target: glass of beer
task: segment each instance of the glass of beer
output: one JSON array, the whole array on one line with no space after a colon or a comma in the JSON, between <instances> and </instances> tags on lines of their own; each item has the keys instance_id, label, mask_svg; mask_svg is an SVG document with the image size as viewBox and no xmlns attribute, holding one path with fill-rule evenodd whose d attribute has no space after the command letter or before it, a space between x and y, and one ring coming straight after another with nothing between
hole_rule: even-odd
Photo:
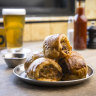
<instances>
[{"instance_id":1,"label":"glass of beer","mask_svg":"<svg viewBox=\"0 0 96 96\"><path fill-rule=\"evenodd\" d=\"M7 46L8 49L12 51L15 50L13 51L17 51L21 49L23 44L23 31L24 27L25 19L26 10L24 9L3 9L2 12L3 17L4 21L4 26L6 34Z\"/></svg>"}]
</instances>

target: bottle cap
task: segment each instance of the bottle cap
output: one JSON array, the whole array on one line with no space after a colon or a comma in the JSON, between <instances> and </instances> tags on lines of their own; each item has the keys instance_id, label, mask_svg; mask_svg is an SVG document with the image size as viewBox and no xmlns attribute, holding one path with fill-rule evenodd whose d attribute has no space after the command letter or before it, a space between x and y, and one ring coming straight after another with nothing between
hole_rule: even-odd
<instances>
[{"instance_id":1,"label":"bottle cap","mask_svg":"<svg viewBox=\"0 0 96 96\"><path fill-rule=\"evenodd\" d=\"M94 31L96 34L96 29L95 22L91 22L91 26L89 26L87 30L88 30L88 33L89 31L92 35Z\"/></svg>"}]
</instances>

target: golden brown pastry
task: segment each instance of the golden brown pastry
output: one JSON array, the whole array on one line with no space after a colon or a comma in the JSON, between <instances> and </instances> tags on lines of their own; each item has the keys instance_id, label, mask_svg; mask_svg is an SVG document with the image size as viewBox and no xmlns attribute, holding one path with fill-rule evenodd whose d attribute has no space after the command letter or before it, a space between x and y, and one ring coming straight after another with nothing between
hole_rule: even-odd
<instances>
[{"instance_id":1,"label":"golden brown pastry","mask_svg":"<svg viewBox=\"0 0 96 96\"><path fill-rule=\"evenodd\" d=\"M37 59L37 58L44 57L44 56L43 52L37 52L35 53L31 53L27 58L24 64L25 71L27 71L28 68L33 61Z\"/></svg>"},{"instance_id":2,"label":"golden brown pastry","mask_svg":"<svg viewBox=\"0 0 96 96\"><path fill-rule=\"evenodd\" d=\"M62 76L62 69L59 64L54 61L54 60L46 58L40 58L36 59L36 60L32 62L27 71L27 74L29 78L38 80L43 81L57 81L61 80Z\"/></svg>"},{"instance_id":3,"label":"golden brown pastry","mask_svg":"<svg viewBox=\"0 0 96 96\"><path fill-rule=\"evenodd\" d=\"M59 60L59 64L61 65L63 72L63 76L64 74L63 79L64 80L71 80L78 79L86 77L87 71L87 66L85 61L83 57L78 53L74 51L70 51L70 52L69 56L66 57Z\"/></svg>"},{"instance_id":4,"label":"golden brown pastry","mask_svg":"<svg viewBox=\"0 0 96 96\"><path fill-rule=\"evenodd\" d=\"M45 39L43 45L43 50L45 57L51 58L54 59L58 59L60 57L65 56L63 57L67 56L68 52L72 50L72 47L71 47L69 42L67 38L64 34L54 34L56 35L51 35L46 38Z\"/></svg>"}]
</instances>

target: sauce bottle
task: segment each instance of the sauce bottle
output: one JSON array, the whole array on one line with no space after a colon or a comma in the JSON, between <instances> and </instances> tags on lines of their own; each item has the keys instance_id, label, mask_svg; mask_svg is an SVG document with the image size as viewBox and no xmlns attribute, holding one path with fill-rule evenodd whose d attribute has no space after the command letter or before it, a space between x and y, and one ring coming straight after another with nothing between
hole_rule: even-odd
<instances>
[{"instance_id":1,"label":"sauce bottle","mask_svg":"<svg viewBox=\"0 0 96 96\"><path fill-rule=\"evenodd\" d=\"M87 19L85 15L85 7L84 9L85 5L85 0L77 0L77 5L76 14L74 20L74 49L81 50L86 49L87 45L86 47L87 43L86 44L87 39L86 41L87 37L86 35L87 33Z\"/></svg>"}]
</instances>

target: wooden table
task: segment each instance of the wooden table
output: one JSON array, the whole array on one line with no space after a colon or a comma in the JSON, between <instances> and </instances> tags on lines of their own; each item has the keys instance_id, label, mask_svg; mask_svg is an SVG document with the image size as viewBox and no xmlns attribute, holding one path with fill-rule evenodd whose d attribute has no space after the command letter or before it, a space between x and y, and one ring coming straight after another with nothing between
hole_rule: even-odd
<instances>
[{"instance_id":1,"label":"wooden table","mask_svg":"<svg viewBox=\"0 0 96 96\"><path fill-rule=\"evenodd\" d=\"M17 77L13 75L12 70L13 69L8 68L1 56L0 54L0 96L96 96L96 70L95 72L96 68L96 50L87 49L83 51L77 51L79 52L84 56L86 61L88 65L92 66L94 70L94 74L92 78L91 78L87 81L81 84L73 86L67 87L57 87L53 88L49 87L41 87L30 85L26 83L23 82L17 78ZM28 43L24 43L24 47L29 48L36 51L37 50L41 50L42 48L42 42L30 42Z\"/></svg>"}]
</instances>

